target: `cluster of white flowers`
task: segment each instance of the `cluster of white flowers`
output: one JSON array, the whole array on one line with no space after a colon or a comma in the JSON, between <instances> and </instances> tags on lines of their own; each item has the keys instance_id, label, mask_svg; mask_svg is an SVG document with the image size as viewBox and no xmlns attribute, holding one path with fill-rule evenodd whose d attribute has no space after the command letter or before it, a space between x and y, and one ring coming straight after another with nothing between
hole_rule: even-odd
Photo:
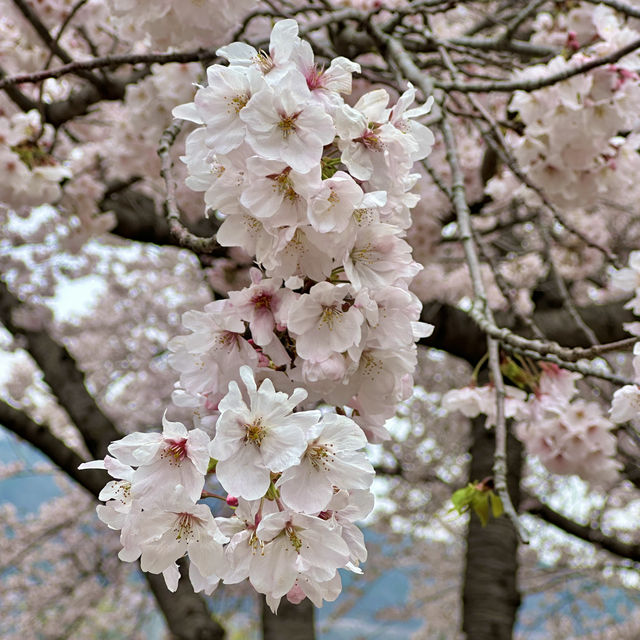
<instances>
[{"instance_id":1,"label":"cluster of white flowers","mask_svg":"<svg viewBox=\"0 0 640 640\"><path fill-rule=\"evenodd\" d=\"M515 91L509 108L516 112L524 126L522 136L509 131L507 139L523 172L555 202L563 206L580 206L592 204L597 197L617 196L634 186L640 166L640 157L636 151L640 146L640 136L633 131L639 123L637 114L640 106L640 82L637 72L638 54L632 54L611 65L604 65L537 91ZM615 51L640 35L636 30L624 25L612 9L599 5L590 14L589 28L590 38L596 42L569 57L557 56L548 63L529 67L516 75L522 80L543 78L574 68ZM489 191L504 188L499 177L489 187ZM586 38L581 29L580 38Z\"/></svg>"},{"instance_id":2,"label":"cluster of white flowers","mask_svg":"<svg viewBox=\"0 0 640 640\"><path fill-rule=\"evenodd\" d=\"M551 472L562 475L575 474L588 481L604 485L616 481L621 465L615 458L616 450L616 438L611 432L615 425L603 413L599 404L575 397L577 390L575 384L583 376L561 369L554 364L541 363L541 372L533 384L533 393L528 395L523 391L512 386L506 386L505 416L515 421L515 434L524 444L528 453L537 456L545 467ZM487 415L487 426L495 425L496 395L493 386L487 385L449 391L443 396L442 407L448 411L458 410L470 418L482 414Z\"/></svg>"},{"instance_id":3,"label":"cluster of white flowers","mask_svg":"<svg viewBox=\"0 0 640 640\"><path fill-rule=\"evenodd\" d=\"M61 197L60 181L71 176L69 170L58 164L48 152L54 130L47 124L43 131L39 111L33 110L26 113L18 113L8 118L0 116L0 172L3 176L0 186L0 202L16 208L55 202Z\"/></svg>"},{"instance_id":4,"label":"cluster of white flowers","mask_svg":"<svg viewBox=\"0 0 640 640\"><path fill-rule=\"evenodd\" d=\"M384 422L394 414L397 403L411 393L416 357L416 340L431 333L432 327L419 321L421 304L407 288L420 267L403 237L418 197L410 191L419 177L411 172L414 162L428 155L434 139L430 131L412 119L427 112L431 104L409 110L416 91L410 86L392 108L385 90L367 92L353 107L345 104L341 94L351 93L351 76L360 66L340 57L325 70L316 65L310 44L299 38L296 21L284 19L273 27L268 55L238 42L217 51L231 63L208 68L208 86L199 89L193 102L176 108L173 115L201 124L187 139L185 161L189 171L188 186L205 194L205 203L224 218L216 238L222 246L241 247L256 259L250 286L183 316L183 325L192 332L170 341L171 364L181 373L174 404L194 409L196 430L165 420L163 434L132 434L111 445L106 460L91 464L106 469L118 480L104 489L99 515L110 527L121 530L122 560L140 559L143 570L163 573L171 589L178 583L177 559L188 552L194 588L210 593L220 579L229 584L248 578L275 611L283 594L295 603L308 596L316 605L335 599L341 590L339 567L355 571L366 558L363 535L353 523L371 512L373 469L362 450L367 442L387 438ZM213 519L208 506L199 503L208 473L214 473L236 515ZM318 410L319 403L336 409Z\"/></svg>"}]
</instances>

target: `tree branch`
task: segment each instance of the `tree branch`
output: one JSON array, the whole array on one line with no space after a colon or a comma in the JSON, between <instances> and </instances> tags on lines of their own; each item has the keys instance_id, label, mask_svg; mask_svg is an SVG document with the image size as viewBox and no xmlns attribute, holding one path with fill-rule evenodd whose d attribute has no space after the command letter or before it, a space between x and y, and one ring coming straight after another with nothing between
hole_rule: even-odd
<instances>
[{"instance_id":1,"label":"tree branch","mask_svg":"<svg viewBox=\"0 0 640 640\"><path fill-rule=\"evenodd\" d=\"M84 461L79 455L60 440L44 425L36 423L24 412L15 408L0 400L0 424L45 454L52 462L96 498L108 480L106 474L103 470L91 470L81 471L77 468Z\"/></svg>"},{"instance_id":2,"label":"tree branch","mask_svg":"<svg viewBox=\"0 0 640 640\"><path fill-rule=\"evenodd\" d=\"M587 525L582 525L555 511L551 507L532 497L533 503L525 509L531 514L582 540L589 542L620 557L629 559L635 562L640 562L640 544L627 544L614 537L605 535L601 530Z\"/></svg>"},{"instance_id":3,"label":"tree branch","mask_svg":"<svg viewBox=\"0 0 640 640\"><path fill-rule=\"evenodd\" d=\"M111 233L130 240L172 246L182 246L178 238L171 233L169 224L165 216L158 213L155 203L151 198L130 187L126 182L121 184L112 184L108 189L102 201L99 205L102 211L111 211L116 215L117 224ZM196 222L185 225L192 236L200 238L204 241L213 236L217 230L217 226L212 219L202 218ZM216 246L208 255L216 257L224 257L227 253L227 247Z\"/></svg>"},{"instance_id":4,"label":"tree branch","mask_svg":"<svg viewBox=\"0 0 640 640\"><path fill-rule=\"evenodd\" d=\"M123 436L109 419L105 416L85 386L84 374L80 371L73 357L64 346L59 344L44 330L30 330L19 326L14 320L13 315L22 303L12 294L4 283L0 280L0 320L12 334L23 336L26 349L34 359L44 374L44 378L54 394L77 427L90 453L97 458L106 456L108 444L112 441Z\"/></svg>"},{"instance_id":5,"label":"tree branch","mask_svg":"<svg viewBox=\"0 0 640 640\"><path fill-rule=\"evenodd\" d=\"M179 245L190 249L197 254L209 254L219 246L215 237L204 238L193 235L182 222L180 212L177 205L175 192L176 186L172 173L173 162L170 154L170 150L181 130L184 121L175 120L162 134L158 150L158 154L161 160L161 173L166 186L166 198L165 203L166 217L171 234L178 240Z\"/></svg>"},{"instance_id":6,"label":"tree branch","mask_svg":"<svg viewBox=\"0 0 640 640\"><path fill-rule=\"evenodd\" d=\"M434 332L429 338L421 340L420 344L442 350L475 364L486 353L485 332L471 318L466 312L452 306L439 303L427 303L424 308L421 319L434 325ZM578 310L585 321L594 331L603 348L612 342L625 340L619 348L628 348L627 335L621 324L635 320L633 314L621 302L580 308ZM590 351L586 338L575 331L575 327L566 321L566 315L563 309L546 309L534 312L534 320L536 324L550 340L573 347L583 347ZM496 313L496 322L512 331L528 336L529 329L521 324L512 313Z\"/></svg>"}]
</instances>

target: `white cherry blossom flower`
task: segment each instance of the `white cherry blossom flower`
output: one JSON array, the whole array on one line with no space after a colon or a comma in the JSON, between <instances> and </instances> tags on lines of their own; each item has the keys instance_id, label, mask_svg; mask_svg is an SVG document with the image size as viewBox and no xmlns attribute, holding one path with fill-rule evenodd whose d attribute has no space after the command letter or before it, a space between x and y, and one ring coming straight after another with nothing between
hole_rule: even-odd
<instances>
[{"instance_id":1,"label":"white cherry blossom flower","mask_svg":"<svg viewBox=\"0 0 640 640\"><path fill-rule=\"evenodd\" d=\"M197 568L200 578L216 578L223 572L224 560L223 546L229 539L220 532L208 506L204 505L190 505L186 503L176 505L171 511L143 511L136 518L135 534L139 541L141 566L142 570L154 573L161 573L170 568L173 563L187 553L192 564Z\"/></svg>"},{"instance_id":2,"label":"white cherry blossom flower","mask_svg":"<svg viewBox=\"0 0 640 640\"><path fill-rule=\"evenodd\" d=\"M247 141L257 154L269 160L280 160L296 171L305 173L319 166L324 145L334 141L335 129L332 119L321 106L310 100L310 93L304 77L296 71L292 71L282 78L276 86L268 86L254 94L240 114L247 127Z\"/></svg>"},{"instance_id":3,"label":"white cherry blossom flower","mask_svg":"<svg viewBox=\"0 0 640 640\"><path fill-rule=\"evenodd\" d=\"M209 448L210 455L217 460L216 477L229 494L251 500L263 497L270 485L272 472L281 472L290 466L297 464L306 448L305 430L320 419L320 411L292 412L296 405L307 397L307 392L301 388L295 389L291 397L282 392L276 392L270 379L265 379L258 389L251 368L244 366L240 368L240 375L244 383L249 400L248 407L235 380L229 384L229 392L219 403L220 416L216 426L216 434Z\"/></svg>"},{"instance_id":4,"label":"white cherry blossom flower","mask_svg":"<svg viewBox=\"0 0 640 640\"><path fill-rule=\"evenodd\" d=\"M294 585L300 572L315 581L328 581L334 577L338 568L343 567L349 562L349 548L340 535L339 530L320 518L286 511L269 515L262 519L256 531L257 536L264 544L264 561L255 567L250 576L251 583L260 592L275 598L285 595Z\"/></svg>"},{"instance_id":5,"label":"white cherry blossom flower","mask_svg":"<svg viewBox=\"0 0 640 640\"><path fill-rule=\"evenodd\" d=\"M110 454L124 464L138 467L133 474L131 482L131 492L136 501L146 504L152 504L164 501L165 486L182 486L186 497L194 502L200 498L209 461L208 449L209 437L205 432L199 429L188 430L182 423L169 421L165 415L162 419L163 433L132 433L110 444L108 449Z\"/></svg>"},{"instance_id":6,"label":"white cherry blossom flower","mask_svg":"<svg viewBox=\"0 0 640 640\"><path fill-rule=\"evenodd\" d=\"M354 289L349 285L333 285L327 282L320 282L312 287L308 294L303 294L291 305L287 323L290 333L296 337L296 351L302 358L317 361L324 360L334 353L340 353L359 343L361 335L361 328L364 319L362 314L347 298L353 299Z\"/></svg>"},{"instance_id":7,"label":"white cherry blossom flower","mask_svg":"<svg viewBox=\"0 0 640 640\"><path fill-rule=\"evenodd\" d=\"M277 484L284 502L293 509L305 513L317 513L327 506L333 495L334 486L344 489L368 489L373 479L374 471L364 452L360 451L368 442L361 428L348 417L331 413L324 415L321 421L308 429L306 435L308 439L307 448L299 464L284 471Z\"/></svg>"}]
</instances>

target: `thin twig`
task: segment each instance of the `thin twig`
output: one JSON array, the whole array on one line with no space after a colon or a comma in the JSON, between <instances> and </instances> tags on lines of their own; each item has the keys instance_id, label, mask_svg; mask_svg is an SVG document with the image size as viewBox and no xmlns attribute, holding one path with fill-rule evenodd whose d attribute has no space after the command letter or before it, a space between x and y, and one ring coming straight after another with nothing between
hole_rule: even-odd
<instances>
[{"instance_id":1,"label":"thin twig","mask_svg":"<svg viewBox=\"0 0 640 640\"><path fill-rule=\"evenodd\" d=\"M496 397L496 412L495 443L493 471L494 486L500 498L505 513L512 523L520 541L525 544L529 543L528 535L515 510L508 491L507 482L507 430L504 406L505 394L504 384L500 367L498 342L488 337L487 339L489 358L489 364L493 380Z\"/></svg>"},{"instance_id":2,"label":"thin twig","mask_svg":"<svg viewBox=\"0 0 640 640\"><path fill-rule=\"evenodd\" d=\"M176 202L175 183L171 170L173 165L170 151L184 123L176 119L162 134L158 150L158 154L161 160L161 174L165 182L167 192L165 204L165 211L168 224L171 232L181 245L199 254L209 253L218 246L215 237L205 238L197 236L190 232L182 222L179 209Z\"/></svg>"},{"instance_id":3,"label":"thin twig","mask_svg":"<svg viewBox=\"0 0 640 640\"><path fill-rule=\"evenodd\" d=\"M29 73L17 74L0 79L0 89L16 84L29 83L33 84L48 78L57 78L80 71L102 68L116 68L123 65L150 64L154 63L163 64L175 62L183 63L203 61L212 61L217 58L214 50L201 48L193 51L161 53L108 55L84 61L75 61L52 69Z\"/></svg>"}]
</instances>

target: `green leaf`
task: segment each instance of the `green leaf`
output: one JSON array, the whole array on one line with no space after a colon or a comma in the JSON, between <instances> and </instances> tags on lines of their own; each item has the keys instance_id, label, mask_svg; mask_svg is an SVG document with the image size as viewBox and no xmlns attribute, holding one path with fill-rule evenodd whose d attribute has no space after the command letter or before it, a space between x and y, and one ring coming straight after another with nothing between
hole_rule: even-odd
<instances>
[{"instance_id":1,"label":"green leaf","mask_svg":"<svg viewBox=\"0 0 640 640\"><path fill-rule=\"evenodd\" d=\"M461 515L468 510L473 500L474 493L477 493L474 484L469 484L469 485L454 492L451 498L453 504L453 508Z\"/></svg>"},{"instance_id":2,"label":"green leaf","mask_svg":"<svg viewBox=\"0 0 640 640\"><path fill-rule=\"evenodd\" d=\"M476 492L472 504L473 510L479 518L483 527L487 525L489 518L489 495L485 492Z\"/></svg>"},{"instance_id":3,"label":"green leaf","mask_svg":"<svg viewBox=\"0 0 640 640\"><path fill-rule=\"evenodd\" d=\"M503 504L500 497L492 491L491 491L489 495L491 506L492 514L494 518L500 517L504 512Z\"/></svg>"}]
</instances>

